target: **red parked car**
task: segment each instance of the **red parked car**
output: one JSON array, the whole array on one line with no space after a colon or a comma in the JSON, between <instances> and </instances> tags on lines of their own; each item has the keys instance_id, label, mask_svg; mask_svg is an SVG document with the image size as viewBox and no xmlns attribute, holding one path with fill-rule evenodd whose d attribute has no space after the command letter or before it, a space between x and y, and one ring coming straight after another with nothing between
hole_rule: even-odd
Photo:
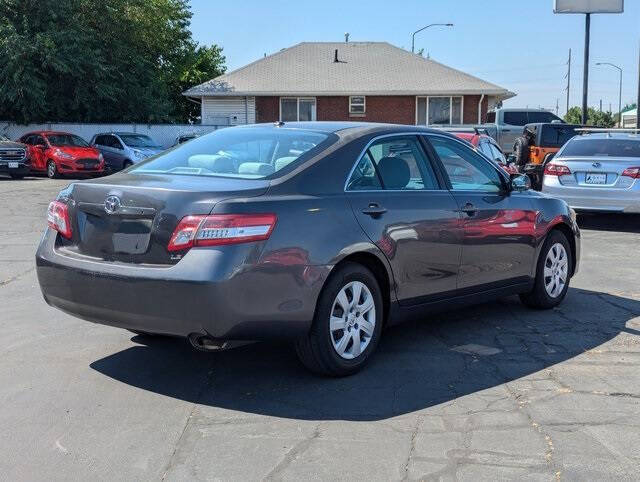
<instances>
[{"instance_id":1,"label":"red parked car","mask_svg":"<svg viewBox=\"0 0 640 482\"><path fill-rule=\"evenodd\" d=\"M457 137L468 142L480 152L493 161L510 174L520 174L514 163L510 163L497 143L492 137L479 131L459 131L451 130L450 132Z\"/></svg>"},{"instance_id":2,"label":"red parked car","mask_svg":"<svg viewBox=\"0 0 640 482\"><path fill-rule=\"evenodd\" d=\"M91 175L103 175L105 172L104 159L98 150L92 147L80 137L71 133L48 131L37 131L24 134L19 141L27 145L27 151L30 162L31 172L45 172L49 178L56 178L62 175L80 175L84 176Z\"/></svg>"}]
</instances>

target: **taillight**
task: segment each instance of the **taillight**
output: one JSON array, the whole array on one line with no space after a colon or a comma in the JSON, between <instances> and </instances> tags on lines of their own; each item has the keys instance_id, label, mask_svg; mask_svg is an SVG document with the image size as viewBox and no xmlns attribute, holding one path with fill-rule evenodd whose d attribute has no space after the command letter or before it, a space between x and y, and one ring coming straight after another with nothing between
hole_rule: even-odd
<instances>
[{"instance_id":1,"label":"taillight","mask_svg":"<svg viewBox=\"0 0 640 482\"><path fill-rule=\"evenodd\" d=\"M549 163L545 166L544 173L546 175L557 176L570 175L571 173L570 169L567 166L553 163Z\"/></svg>"},{"instance_id":2,"label":"taillight","mask_svg":"<svg viewBox=\"0 0 640 482\"><path fill-rule=\"evenodd\" d=\"M72 231L69 216L68 205L58 201L54 201L49 204L47 215L48 226L57 231L64 237L71 240L72 235Z\"/></svg>"},{"instance_id":3,"label":"taillight","mask_svg":"<svg viewBox=\"0 0 640 482\"><path fill-rule=\"evenodd\" d=\"M625 169L622 174L622 176L630 177L634 179L640 179L640 167L632 167Z\"/></svg>"},{"instance_id":4,"label":"taillight","mask_svg":"<svg viewBox=\"0 0 640 482\"><path fill-rule=\"evenodd\" d=\"M195 246L211 246L242 243L268 239L275 226L277 218L275 214L220 214L218 215L208 215L186 216L181 220L171 236L168 246L169 251L185 250Z\"/></svg>"}]
</instances>

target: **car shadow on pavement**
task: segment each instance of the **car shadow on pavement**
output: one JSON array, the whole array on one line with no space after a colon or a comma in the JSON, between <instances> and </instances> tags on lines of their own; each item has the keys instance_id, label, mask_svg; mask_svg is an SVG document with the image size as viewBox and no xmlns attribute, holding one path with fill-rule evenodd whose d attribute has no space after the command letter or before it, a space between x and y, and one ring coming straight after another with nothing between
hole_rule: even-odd
<instances>
[{"instance_id":1,"label":"car shadow on pavement","mask_svg":"<svg viewBox=\"0 0 640 482\"><path fill-rule=\"evenodd\" d=\"M606 213L602 214L588 213L578 215L577 220L580 228L585 230L608 231L612 231L628 233L640 233L640 214L628 214Z\"/></svg>"},{"instance_id":2,"label":"car shadow on pavement","mask_svg":"<svg viewBox=\"0 0 640 482\"><path fill-rule=\"evenodd\" d=\"M521 305L516 297L430 317L423 322L411 322L385 330L376 354L367 368L354 376L338 379L317 377L307 372L299 363L291 346L287 344L257 343L218 353L198 353L182 339L135 337L131 340L140 344L93 362L90 367L105 375L141 389L208 406L256 414L304 420L380 420L426 408L533 374L596 348L623 332L640 336L640 330L626 326L628 321L640 315L640 301L582 289L571 289L564 303L558 308L548 311L530 310Z\"/></svg>"}]
</instances>

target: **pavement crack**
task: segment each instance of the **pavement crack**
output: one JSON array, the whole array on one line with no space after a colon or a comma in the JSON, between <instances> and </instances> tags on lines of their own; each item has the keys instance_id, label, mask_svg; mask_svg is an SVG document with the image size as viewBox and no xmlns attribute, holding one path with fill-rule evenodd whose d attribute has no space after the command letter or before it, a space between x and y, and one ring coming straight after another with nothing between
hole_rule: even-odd
<instances>
[{"instance_id":1,"label":"pavement crack","mask_svg":"<svg viewBox=\"0 0 640 482\"><path fill-rule=\"evenodd\" d=\"M420 428L424 421L424 416L418 416L416 423L411 435L409 449L406 461L405 460L403 475L403 480L408 480L409 465L415 451L416 445L416 439Z\"/></svg>"},{"instance_id":2,"label":"pavement crack","mask_svg":"<svg viewBox=\"0 0 640 482\"><path fill-rule=\"evenodd\" d=\"M12 282L17 280L35 270L35 266L18 274L8 278L0 281L0 287L5 286Z\"/></svg>"},{"instance_id":3,"label":"pavement crack","mask_svg":"<svg viewBox=\"0 0 640 482\"><path fill-rule=\"evenodd\" d=\"M310 435L295 445L285 454L283 459L269 472L265 478L265 480L274 480L281 474L303 453L307 450L315 439L319 438L320 434L320 428L321 424L318 424Z\"/></svg>"}]
</instances>

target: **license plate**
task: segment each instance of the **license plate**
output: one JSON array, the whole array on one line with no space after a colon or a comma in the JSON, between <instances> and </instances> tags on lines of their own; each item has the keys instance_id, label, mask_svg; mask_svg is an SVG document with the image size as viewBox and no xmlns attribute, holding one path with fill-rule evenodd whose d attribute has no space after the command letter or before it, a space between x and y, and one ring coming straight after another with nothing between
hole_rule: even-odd
<instances>
[{"instance_id":1,"label":"license plate","mask_svg":"<svg viewBox=\"0 0 640 482\"><path fill-rule=\"evenodd\" d=\"M606 174L600 173L586 173L585 182L587 184L606 184Z\"/></svg>"},{"instance_id":2,"label":"license plate","mask_svg":"<svg viewBox=\"0 0 640 482\"><path fill-rule=\"evenodd\" d=\"M19 163L17 162L9 162L8 165L9 168L19 168Z\"/></svg>"}]
</instances>

